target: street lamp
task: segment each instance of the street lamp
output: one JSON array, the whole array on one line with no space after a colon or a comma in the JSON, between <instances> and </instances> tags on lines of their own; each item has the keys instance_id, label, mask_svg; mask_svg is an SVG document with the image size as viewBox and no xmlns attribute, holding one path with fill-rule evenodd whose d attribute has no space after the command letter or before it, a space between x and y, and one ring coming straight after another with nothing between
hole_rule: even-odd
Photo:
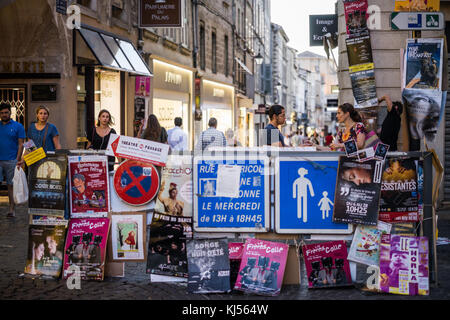
<instances>
[{"instance_id":1,"label":"street lamp","mask_svg":"<svg viewBox=\"0 0 450 320\"><path fill-rule=\"evenodd\" d=\"M258 55L254 57L255 61L257 65L261 65L263 63L264 59L264 57L260 54L262 53L258 52Z\"/></svg>"}]
</instances>

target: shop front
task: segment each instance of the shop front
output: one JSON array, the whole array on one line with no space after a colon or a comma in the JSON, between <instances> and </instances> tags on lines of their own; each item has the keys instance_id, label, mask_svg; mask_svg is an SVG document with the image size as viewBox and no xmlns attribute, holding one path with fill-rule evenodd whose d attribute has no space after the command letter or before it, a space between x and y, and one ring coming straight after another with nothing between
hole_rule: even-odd
<instances>
[{"instance_id":1,"label":"shop front","mask_svg":"<svg viewBox=\"0 0 450 320\"><path fill-rule=\"evenodd\" d=\"M238 139L242 146L251 147L255 146L256 138L254 120L254 109L253 100L246 97L238 95L237 97L237 101L239 109L238 124L238 130L237 135Z\"/></svg>"}]
</instances>

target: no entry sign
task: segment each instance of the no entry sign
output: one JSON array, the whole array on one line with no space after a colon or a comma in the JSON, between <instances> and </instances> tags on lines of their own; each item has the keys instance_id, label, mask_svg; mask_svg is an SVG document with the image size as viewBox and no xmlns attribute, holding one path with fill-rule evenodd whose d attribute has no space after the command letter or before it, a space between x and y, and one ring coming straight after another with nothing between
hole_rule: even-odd
<instances>
[{"instance_id":1,"label":"no entry sign","mask_svg":"<svg viewBox=\"0 0 450 320\"><path fill-rule=\"evenodd\" d=\"M114 175L114 188L119 198L128 204L136 206L144 205L151 201L156 196L159 189L160 177L155 167L151 164L132 160L129 160L122 163L116 171Z\"/></svg>"}]
</instances>

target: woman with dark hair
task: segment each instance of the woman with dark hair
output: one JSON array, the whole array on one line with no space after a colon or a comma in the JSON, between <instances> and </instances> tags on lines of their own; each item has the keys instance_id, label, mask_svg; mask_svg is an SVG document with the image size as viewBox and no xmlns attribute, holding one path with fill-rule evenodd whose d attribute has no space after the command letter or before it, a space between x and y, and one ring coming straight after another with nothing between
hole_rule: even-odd
<instances>
[{"instance_id":1,"label":"woman with dark hair","mask_svg":"<svg viewBox=\"0 0 450 320\"><path fill-rule=\"evenodd\" d=\"M154 114L152 114L148 117L147 126L147 127L143 133L142 136L143 139L149 140L161 143L167 143L168 139L168 135L166 129L163 127L161 127L159 122L157 118Z\"/></svg>"},{"instance_id":2,"label":"woman with dark hair","mask_svg":"<svg viewBox=\"0 0 450 320\"><path fill-rule=\"evenodd\" d=\"M366 137L367 132L363 123L363 120L360 114L354 108L352 104L346 103L338 107L337 117L337 121L345 125L345 128L338 133L337 137L337 141L330 144L331 149L334 150L345 151L344 143L353 139L356 143L359 150L364 148Z\"/></svg>"}]
</instances>

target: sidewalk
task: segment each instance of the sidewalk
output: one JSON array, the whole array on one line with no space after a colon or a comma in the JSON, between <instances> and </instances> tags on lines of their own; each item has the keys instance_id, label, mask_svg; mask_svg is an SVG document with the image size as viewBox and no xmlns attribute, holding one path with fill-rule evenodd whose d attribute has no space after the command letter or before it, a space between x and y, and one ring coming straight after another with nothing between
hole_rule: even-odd
<instances>
[{"instance_id":1,"label":"sidewalk","mask_svg":"<svg viewBox=\"0 0 450 320\"><path fill-rule=\"evenodd\" d=\"M450 245L437 246L439 287L431 287L430 296L420 296L413 297L383 294L366 293L356 288L308 290L303 262L301 268L302 282L300 286L283 286L281 293L278 297L264 297L252 295L245 295L241 293L201 295L188 294L184 284L150 283L149 276L145 272L145 263L125 263L125 278L107 278L102 282L94 282L82 281L80 290L68 290L65 280L35 280L19 277L25 268L27 250L28 234L28 216L26 206L19 206L16 211L16 218L6 218L7 209L6 204L0 201L0 300L26 300L31 299L54 300L99 300L229 300L354 300L450 300ZM450 238L450 210L440 212L438 221L439 237Z\"/></svg>"}]
</instances>

